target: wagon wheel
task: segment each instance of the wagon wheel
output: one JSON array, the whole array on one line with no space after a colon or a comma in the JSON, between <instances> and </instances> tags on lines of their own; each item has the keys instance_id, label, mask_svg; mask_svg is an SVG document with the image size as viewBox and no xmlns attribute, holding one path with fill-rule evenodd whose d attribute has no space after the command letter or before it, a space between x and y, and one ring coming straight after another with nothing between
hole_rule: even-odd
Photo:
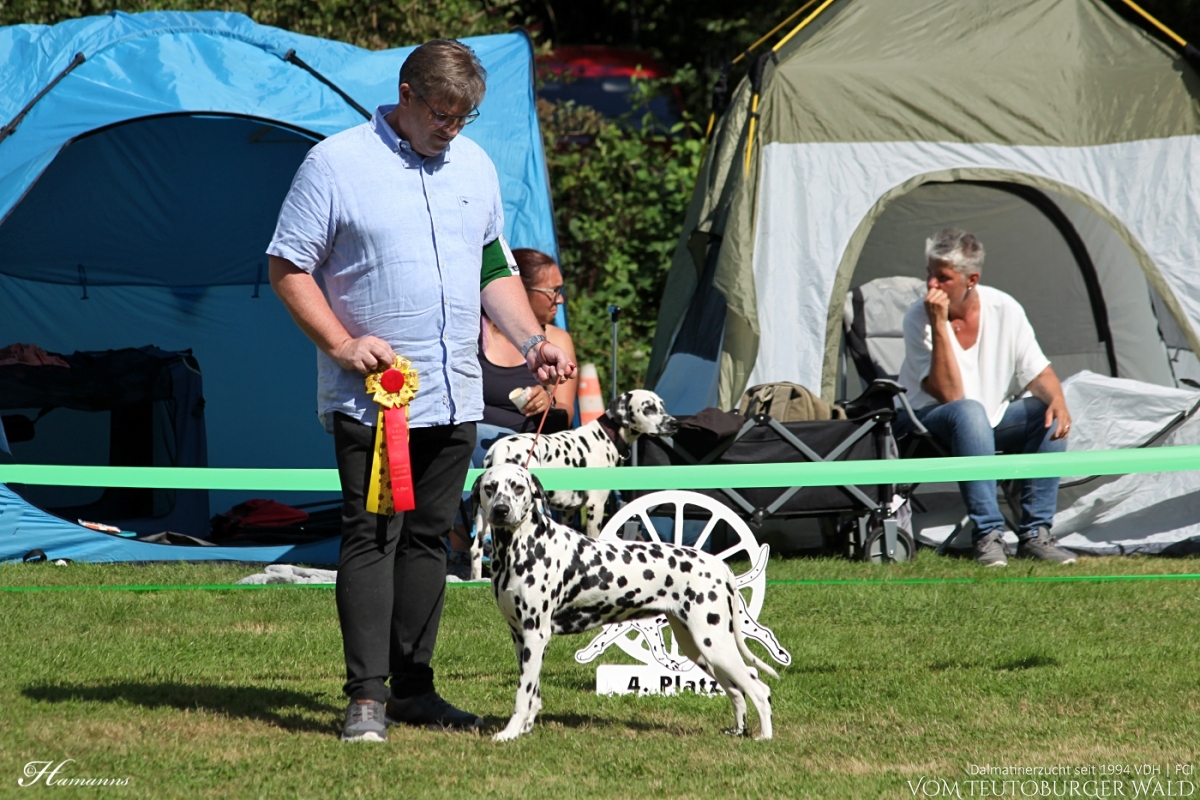
<instances>
[{"instance_id":1,"label":"wagon wheel","mask_svg":"<svg viewBox=\"0 0 1200 800\"><path fill-rule=\"evenodd\" d=\"M885 555L886 547L883 524L874 524L869 531L862 551L862 560L874 563L883 563L889 560ZM896 536L896 548L894 562L908 562L912 560L916 549L915 541L907 532L901 529L897 529Z\"/></svg>"},{"instance_id":2,"label":"wagon wheel","mask_svg":"<svg viewBox=\"0 0 1200 800\"><path fill-rule=\"evenodd\" d=\"M739 566L742 571L732 570L751 624L747 624L743 614L743 634L762 643L776 660L784 664L790 663L790 654L779 645L771 631L756 622L763 604L766 581L765 567L769 556L769 546L759 543L744 520L723 503L699 493L677 490L650 493L627 504L616 512L602 530L599 539L626 539L626 522L634 539L645 541L660 541L650 517L667 516L671 522L670 535L666 537L666 544L683 545L684 523L687 518L703 522L703 527L692 547L703 548L719 523L724 522L738 540L715 556L725 561L742 554L749 559L749 567ZM637 661L647 664L658 663L673 669L687 668L691 662L680 653L673 636L668 646L663 636L667 618L661 615L654 618L610 625L576 653L576 660L585 663L594 659L611 644L615 644Z\"/></svg>"}]
</instances>

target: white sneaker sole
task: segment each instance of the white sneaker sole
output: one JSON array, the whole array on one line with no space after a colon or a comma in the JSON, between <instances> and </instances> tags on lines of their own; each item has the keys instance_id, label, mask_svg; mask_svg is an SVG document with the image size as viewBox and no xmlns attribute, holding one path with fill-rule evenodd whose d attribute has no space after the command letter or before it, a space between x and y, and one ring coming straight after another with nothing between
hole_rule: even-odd
<instances>
[{"instance_id":1,"label":"white sneaker sole","mask_svg":"<svg viewBox=\"0 0 1200 800\"><path fill-rule=\"evenodd\" d=\"M341 740L345 742L372 742L383 743L387 741L386 737L376 732L370 731L356 736L350 736L342 735Z\"/></svg>"}]
</instances>

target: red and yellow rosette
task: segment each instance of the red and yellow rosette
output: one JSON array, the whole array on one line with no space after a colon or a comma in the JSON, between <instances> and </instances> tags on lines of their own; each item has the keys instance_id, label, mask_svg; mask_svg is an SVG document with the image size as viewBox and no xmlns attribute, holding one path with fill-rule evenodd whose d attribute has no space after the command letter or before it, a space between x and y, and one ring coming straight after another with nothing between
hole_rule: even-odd
<instances>
[{"instance_id":1,"label":"red and yellow rosette","mask_svg":"<svg viewBox=\"0 0 1200 800\"><path fill-rule=\"evenodd\" d=\"M418 390L418 374L407 359L397 355L392 367L366 376L366 390L380 406L371 474L365 505L368 511L378 514L390 514L415 509L415 504L409 448L408 405Z\"/></svg>"}]
</instances>

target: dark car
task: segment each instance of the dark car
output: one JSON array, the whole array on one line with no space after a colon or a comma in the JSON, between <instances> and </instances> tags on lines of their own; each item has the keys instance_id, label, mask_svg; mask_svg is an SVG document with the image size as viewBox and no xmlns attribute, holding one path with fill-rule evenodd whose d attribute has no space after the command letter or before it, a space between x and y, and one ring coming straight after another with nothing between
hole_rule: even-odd
<instances>
[{"instance_id":1,"label":"dark car","mask_svg":"<svg viewBox=\"0 0 1200 800\"><path fill-rule=\"evenodd\" d=\"M677 94L670 90L654 94L635 106L638 97L633 91L634 79L650 80L670 77L665 70L645 51L597 45L559 47L547 56L538 59L538 67L541 83L537 96L550 101L573 101L579 105L589 106L609 118L627 118L633 127L640 127L647 111L652 115L658 128L667 131L681 120L681 105Z\"/></svg>"}]
</instances>

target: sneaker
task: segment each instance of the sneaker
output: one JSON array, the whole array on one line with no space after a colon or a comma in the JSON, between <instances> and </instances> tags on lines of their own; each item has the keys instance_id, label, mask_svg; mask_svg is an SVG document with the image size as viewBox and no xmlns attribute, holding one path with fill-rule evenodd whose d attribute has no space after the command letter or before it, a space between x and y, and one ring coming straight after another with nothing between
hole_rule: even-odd
<instances>
[{"instance_id":1,"label":"sneaker","mask_svg":"<svg viewBox=\"0 0 1200 800\"><path fill-rule=\"evenodd\" d=\"M454 731L479 730L483 724L483 719L475 715L456 708L443 699L434 690L424 694L408 698L391 697L386 704L385 722L390 725L404 724L427 727L431 729Z\"/></svg>"},{"instance_id":2,"label":"sneaker","mask_svg":"<svg viewBox=\"0 0 1200 800\"><path fill-rule=\"evenodd\" d=\"M974 556L979 564L986 567L1007 567L1007 559L1003 537L1003 530L997 529L987 533L975 540L974 545Z\"/></svg>"},{"instance_id":3,"label":"sneaker","mask_svg":"<svg viewBox=\"0 0 1200 800\"><path fill-rule=\"evenodd\" d=\"M378 701L369 699L350 700L346 715L346 719L341 737L342 741L354 741L387 742L387 735L385 721L384 704Z\"/></svg>"},{"instance_id":4,"label":"sneaker","mask_svg":"<svg viewBox=\"0 0 1200 800\"><path fill-rule=\"evenodd\" d=\"M1042 560L1062 564L1071 564L1076 562L1076 557L1071 553L1056 546L1055 541L1046 526L1039 526L1034 536L1021 540L1018 545L1017 552L1018 557Z\"/></svg>"},{"instance_id":5,"label":"sneaker","mask_svg":"<svg viewBox=\"0 0 1200 800\"><path fill-rule=\"evenodd\" d=\"M447 555L447 580L468 581L471 579L471 555L469 551L463 551L451 550Z\"/></svg>"}]
</instances>

